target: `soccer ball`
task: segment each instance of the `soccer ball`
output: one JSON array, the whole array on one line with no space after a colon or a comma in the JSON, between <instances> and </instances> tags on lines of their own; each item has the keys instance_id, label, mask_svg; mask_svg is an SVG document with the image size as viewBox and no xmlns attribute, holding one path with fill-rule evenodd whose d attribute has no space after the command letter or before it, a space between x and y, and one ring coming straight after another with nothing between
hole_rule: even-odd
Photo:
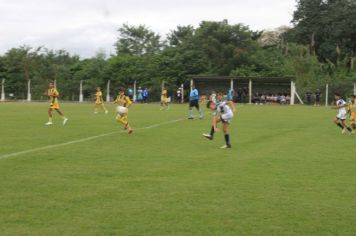
<instances>
[{"instance_id":1,"label":"soccer ball","mask_svg":"<svg viewBox=\"0 0 356 236\"><path fill-rule=\"evenodd\" d=\"M117 110L117 112L121 115L127 114L128 110L127 108L122 106L118 106L116 110Z\"/></svg>"}]
</instances>

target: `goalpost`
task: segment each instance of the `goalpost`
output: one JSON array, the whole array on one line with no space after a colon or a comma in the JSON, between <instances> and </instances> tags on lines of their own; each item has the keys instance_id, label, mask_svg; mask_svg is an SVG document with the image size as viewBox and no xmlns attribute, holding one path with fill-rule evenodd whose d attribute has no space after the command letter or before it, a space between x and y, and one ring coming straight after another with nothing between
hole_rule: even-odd
<instances>
[{"instance_id":1,"label":"goalpost","mask_svg":"<svg viewBox=\"0 0 356 236\"><path fill-rule=\"evenodd\" d=\"M297 97L300 103L303 105L304 103L299 95L296 90L296 86L294 81L291 81L291 93L290 97L291 95L290 105L294 105L295 103L295 97Z\"/></svg>"}]
</instances>

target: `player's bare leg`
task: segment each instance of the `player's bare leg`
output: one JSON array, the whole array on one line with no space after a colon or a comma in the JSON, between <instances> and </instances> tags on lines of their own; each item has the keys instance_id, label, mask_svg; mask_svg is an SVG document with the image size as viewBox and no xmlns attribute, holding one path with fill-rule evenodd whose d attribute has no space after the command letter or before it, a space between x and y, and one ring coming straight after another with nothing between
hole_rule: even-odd
<instances>
[{"instance_id":1,"label":"player's bare leg","mask_svg":"<svg viewBox=\"0 0 356 236\"><path fill-rule=\"evenodd\" d=\"M337 118L335 118L334 122L337 126L343 130L344 128L345 127L341 124L339 119Z\"/></svg>"},{"instance_id":2,"label":"player's bare leg","mask_svg":"<svg viewBox=\"0 0 356 236\"><path fill-rule=\"evenodd\" d=\"M63 125L67 125L66 124L68 120L60 110L56 108L57 109L55 109L60 116L63 120Z\"/></svg>"},{"instance_id":3,"label":"player's bare leg","mask_svg":"<svg viewBox=\"0 0 356 236\"><path fill-rule=\"evenodd\" d=\"M63 117L64 117L64 115L59 109L55 109L60 116Z\"/></svg>"},{"instance_id":4,"label":"player's bare leg","mask_svg":"<svg viewBox=\"0 0 356 236\"><path fill-rule=\"evenodd\" d=\"M342 133L345 133L347 129L347 132L348 130L351 135L352 131L351 127L348 127L346 123L346 120L342 120L341 122L343 127L343 129Z\"/></svg>"},{"instance_id":5,"label":"player's bare leg","mask_svg":"<svg viewBox=\"0 0 356 236\"><path fill-rule=\"evenodd\" d=\"M160 110L164 110L167 106L166 102L161 102L161 105Z\"/></svg>"},{"instance_id":6,"label":"player's bare leg","mask_svg":"<svg viewBox=\"0 0 356 236\"><path fill-rule=\"evenodd\" d=\"M107 113L108 115L108 110L106 108L104 104L101 104L100 106L106 115Z\"/></svg>"},{"instance_id":7,"label":"player's bare leg","mask_svg":"<svg viewBox=\"0 0 356 236\"><path fill-rule=\"evenodd\" d=\"M199 118L202 119L203 118L203 114L202 110L200 106L195 106L199 114Z\"/></svg>"},{"instance_id":8,"label":"player's bare leg","mask_svg":"<svg viewBox=\"0 0 356 236\"><path fill-rule=\"evenodd\" d=\"M192 109L194 108L189 106L189 114L188 119L194 119L193 116Z\"/></svg>"},{"instance_id":9,"label":"player's bare leg","mask_svg":"<svg viewBox=\"0 0 356 236\"><path fill-rule=\"evenodd\" d=\"M223 129L225 141L226 144L220 148L231 148L229 133L228 131L229 125L228 123L224 122L223 125Z\"/></svg>"},{"instance_id":10,"label":"player's bare leg","mask_svg":"<svg viewBox=\"0 0 356 236\"><path fill-rule=\"evenodd\" d=\"M214 134L217 130L218 132L218 129L212 125L211 129L210 134L204 133L203 136L208 139L211 140L213 140L214 136ZM216 121L215 121L217 125L218 123L222 121L221 120L220 118L216 118L215 117Z\"/></svg>"},{"instance_id":11,"label":"player's bare leg","mask_svg":"<svg viewBox=\"0 0 356 236\"><path fill-rule=\"evenodd\" d=\"M129 125L128 119L127 115L122 115L124 116L118 115L116 118L116 120L120 123L124 125L124 129L129 131L128 132L130 135L133 131L133 130Z\"/></svg>"},{"instance_id":12,"label":"player's bare leg","mask_svg":"<svg viewBox=\"0 0 356 236\"><path fill-rule=\"evenodd\" d=\"M54 109L50 108L48 110L48 115L49 121L44 125L53 125L52 119L53 115L52 114L53 110Z\"/></svg>"}]
</instances>

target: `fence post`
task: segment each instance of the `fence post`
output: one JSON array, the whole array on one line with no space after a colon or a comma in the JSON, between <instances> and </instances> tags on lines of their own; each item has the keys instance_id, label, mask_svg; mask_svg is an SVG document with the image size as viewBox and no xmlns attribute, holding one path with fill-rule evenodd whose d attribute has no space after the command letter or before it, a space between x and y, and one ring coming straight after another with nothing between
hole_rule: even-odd
<instances>
[{"instance_id":1,"label":"fence post","mask_svg":"<svg viewBox=\"0 0 356 236\"><path fill-rule=\"evenodd\" d=\"M329 86L327 83L326 85L325 100L325 106L327 107L328 106L328 102L329 90Z\"/></svg>"},{"instance_id":2,"label":"fence post","mask_svg":"<svg viewBox=\"0 0 356 236\"><path fill-rule=\"evenodd\" d=\"M27 101L30 102L31 102L32 97L31 94L31 80L28 80L27 87Z\"/></svg>"},{"instance_id":3,"label":"fence post","mask_svg":"<svg viewBox=\"0 0 356 236\"><path fill-rule=\"evenodd\" d=\"M252 81L253 80L249 79L249 104L252 104Z\"/></svg>"},{"instance_id":4,"label":"fence post","mask_svg":"<svg viewBox=\"0 0 356 236\"><path fill-rule=\"evenodd\" d=\"M5 83L5 79L2 79L1 88L1 100L0 101L5 101L5 88L4 90Z\"/></svg>"},{"instance_id":5,"label":"fence post","mask_svg":"<svg viewBox=\"0 0 356 236\"><path fill-rule=\"evenodd\" d=\"M356 95L356 83L354 83L353 95Z\"/></svg>"},{"instance_id":6,"label":"fence post","mask_svg":"<svg viewBox=\"0 0 356 236\"><path fill-rule=\"evenodd\" d=\"M290 101L290 105L295 105L295 88L294 81L291 81L291 88Z\"/></svg>"},{"instance_id":7,"label":"fence post","mask_svg":"<svg viewBox=\"0 0 356 236\"><path fill-rule=\"evenodd\" d=\"M136 97L137 99L136 92L136 80L135 79L134 84L133 88L134 86L133 91L133 102L136 102Z\"/></svg>"},{"instance_id":8,"label":"fence post","mask_svg":"<svg viewBox=\"0 0 356 236\"><path fill-rule=\"evenodd\" d=\"M106 102L110 102L110 80L108 80L107 85L106 98Z\"/></svg>"},{"instance_id":9,"label":"fence post","mask_svg":"<svg viewBox=\"0 0 356 236\"><path fill-rule=\"evenodd\" d=\"M184 86L185 85L181 84L181 103L184 103Z\"/></svg>"},{"instance_id":10,"label":"fence post","mask_svg":"<svg viewBox=\"0 0 356 236\"><path fill-rule=\"evenodd\" d=\"M79 98L79 102L83 102L83 80L80 80L80 91Z\"/></svg>"}]
</instances>

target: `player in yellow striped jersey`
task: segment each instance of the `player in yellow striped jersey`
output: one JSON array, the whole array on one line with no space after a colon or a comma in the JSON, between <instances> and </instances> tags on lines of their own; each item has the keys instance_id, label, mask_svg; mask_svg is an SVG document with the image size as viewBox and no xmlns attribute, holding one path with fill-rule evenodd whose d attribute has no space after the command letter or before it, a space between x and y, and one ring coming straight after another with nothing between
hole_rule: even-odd
<instances>
[{"instance_id":1,"label":"player in yellow striped jersey","mask_svg":"<svg viewBox=\"0 0 356 236\"><path fill-rule=\"evenodd\" d=\"M217 102L223 102L224 101L224 97L223 93L219 92L217 95Z\"/></svg>"},{"instance_id":2,"label":"player in yellow striped jersey","mask_svg":"<svg viewBox=\"0 0 356 236\"><path fill-rule=\"evenodd\" d=\"M97 87L97 91L95 95L95 105L94 114L97 114L98 112L98 108L102 108L100 109L104 110L105 114L108 114L108 110L105 108L103 100L101 88L99 87Z\"/></svg>"},{"instance_id":3,"label":"player in yellow striped jersey","mask_svg":"<svg viewBox=\"0 0 356 236\"><path fill-rule=\"evenodd\" d=\"M166 110L169 110L168 95L167 89L163 88L161 95L161 106L160 110L164 110L162 109L166 108Z\"/></svg>"},{"instance_id":4,"label":"player in yellow striped jersey","mask_svg":"<svg viewBox=\"0 0 356 236\"><path fill-rule=\"evenodd\" d=\"M49 87L46 94L49 97L50 101L50 106L48 110L49 121L44 125L53 125L52 116L53 110L56 110L57 112L63 120L63 125L65 125L66 124L68 120L60 110L58 98L59 97L59 93L58 91L52 82L50 84L49 82Z\"/></svg>"},{"instance_id":5,"label":"player in yellow striped jersey","mask_svg":"<svg viewBox=\"0 0 356 236\"><path fill-rule=\"evenodd\" d=\"M124 125L124 129L127 129L129 134L131 134L133 131L134 130L130 127L128 119L128 108L131 106L132 102L129 97L125 95L125 89L123 88L119 88L119 93L114 103L118 105L117 110L118 113L116 117L117 122L118 122Z\"/></svg>"},{"instance_id":6,"label":"player in yellow striped jersey","mask_svg":"<svg viewBox=\"0 0 356 236\"><path fill-rule=\"evenodd\" d=\"M351 101L349 105L348 106L348 112L350 115L351 126L353 130L353 133L355 133L356 127L356 100L355 102L356 95L351 95Z\"/></svg>"}]
</instances>

